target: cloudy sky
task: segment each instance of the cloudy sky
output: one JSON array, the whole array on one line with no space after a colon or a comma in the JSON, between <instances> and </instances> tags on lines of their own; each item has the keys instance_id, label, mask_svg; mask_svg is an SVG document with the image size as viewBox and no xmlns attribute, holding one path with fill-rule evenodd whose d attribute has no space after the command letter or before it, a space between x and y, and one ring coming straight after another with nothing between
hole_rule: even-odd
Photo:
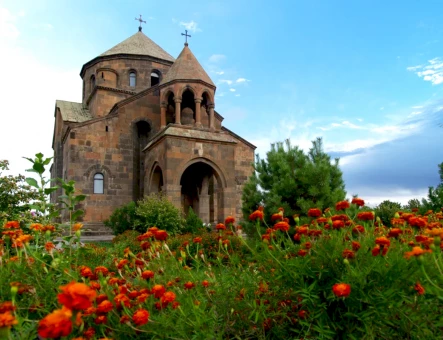
<instances>
[{"instance_id":1,"label":"cloudy sky","mask_svg":"<svg viewBox=\"0 0 443 340\"><path fill-rule=\"evenodd\" d=\"M55 99L81 101L81 80L79 74L82 65L136 32L139 24L133 19L140 14L147 20L142 31L175 57L179 54L183 46L182 32L187 29L191 35L190 47L217 86L216 110L225 117L224 125L254 143L264 156L271 143L290 138L293 144L308 149L315 137L323 137L326 150L334 157L340 157L348 194L357 194L373 205L387 198L404 203L409 199L425 197L428 186L439 184L437 164L443 161L443 106L443 2L437 0L427 7L417 0L378 1L280 0L275 1L247 0L140 1L130 0L87 1L45 0L0 0L0 52L1 78L0 159L9 159L13 173L23 172L28 163L20 158L40 152L52 156L51 148Z\"/></svg>"}]
</instances>

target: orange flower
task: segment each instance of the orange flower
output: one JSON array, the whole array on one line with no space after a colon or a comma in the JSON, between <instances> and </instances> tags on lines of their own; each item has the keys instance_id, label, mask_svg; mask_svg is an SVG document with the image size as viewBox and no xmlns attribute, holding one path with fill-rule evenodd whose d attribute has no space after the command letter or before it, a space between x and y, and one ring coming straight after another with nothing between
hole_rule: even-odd
<instances>
[{"instance_id":1,"label":"orange flower","mask_svg":"<svg viewBox=\"0 0 443 340\"><path fill-rule=\"evenodd\" d=\"M76 282L72 282L64 286L61 286L62 293L58 294L58 298L59 302L68 308L72 310L83 310L92 306L92 302L95 298L97 294L96 292L85 284Z\"/></svg>"},{"instance_id":2,"label":"orange flower","mask_svg":"<svg viewBox=\"0 0 443 340\"><path fill-rule=\"evenodd\" d=\"M122 317L121 315L120 322L122 324L129 322L130 320L129 316L125 315L123 315Z\"/></svg>"},{"instance_id":3,"label":"orange flower","mask_svg":"<svg viewBox=\"0 0 443 340\"><path fill-rule=\"evenodd\" d=\"M113 309L114 306L113 305L109 300L103 300L97 307L97 313L101 314L105 314L109 312Z\"/></svg>"},{"instance_id":4,"label":"orange flower","mask_svg":"<svg viewBox=\"0 0 443 340\"><path fill-rule=\"evenodd\" d=\"M276 230L280 230L284 232L290 231L289 230L290 226L289 225L287 222L281 221L279 222L274 225L274 229Z\"/></svg>"},{"instance_id":5,"label":"orange flower","mask_svg":"<svg viewBox=\"0 0 443 340\"><path fill-rule=\"evenodd\" d=\"M54 248L55 250L55 245L51 242L48 242L45 244L45 248L48 253L50 253Z\"/></svg>"},{"instance_id":6,"label":"orange flower","mask_svg":"<svg viewBox=\"0 0 443 340\"><path fill-rule=\"evenodd\" d=\"M352 248L354 251L358 251L360 249L361 245L360 243L356 241L352 241Z\"/></svg>"},{"instance_id":7,"label":"orange flower","mask_svg":"<svg viewBox=\"0 0 443 340\"><path fill-rule=\"evenodd\" d=\"M350 206L349 202L345 200L346 201L341 201L337 203L336 204L336 210L338 211L348 209Z\"/></svg>"},{"instance_id":8,"label":"orange flower","mask_svg":"<svg viewBox=\"0 0 443 340\"><path fill-rule=\"evenodd\" d=\"M379 245L376 245L372 250L372 255L374 256L378 256L380 253L380 249L381 249Z\"/></svg>"},{"instance_id":9,"label":"orange flower","mask_svg":"<svg viewBox=\"0 0 443 340\"><path fill-rule=\"evenodd\" d=\"M145 279L149 279L153 278L155 274L154 272L150 270L145 270L147 271L143 271L142 274L142 278Z\"/></svg>"},{"instance_id":10,"label":"orange flower","mask_svg":"<svg viewBox=\"0 0 443 340\"><path fill-rule=\"evenodd\" d=\"M163 304L165 304L173 302L176 298L176 294L174 292L168 291L166 292L165 292L161 298L162 305Z\"/></svg>"},{"instance_id":11,"label":"orange flower","mask_svg":"<svg viewBox=\"0 0 443 340\"><path fill-rule=\"evenodd\" d=\"M375 216L373 212L369 211L365 212L361 212L357 214L357 218L360 220L366 221L370 221L374 219Z\"/></svg>"},{"instance_id":12,"label":"orange flower","mask_svg":"<svg viewBox=\"0 0 443 340\"><path fill-rule=\"evenodd\" d=\"M307 214L309 218L310 217L316 218L321 216L322 214L321 210L317 208L312 208L310 209L309 209Z\"/></svg>"},{"instance_id":13,"label":"orange flower","mask_svg":"<svg viewBox=\"0 0 443 340\"><path fill-rule=\"evenodd\" d=\"M263 220L264 216L264 214L262 210L257 210L253 212L249 217L250 220L252 221L259 220Z\"/></svg>"},{"instance_id":14,"label":"orange flower","mask_svg":"<svg viewBox=\"0 0 443 340\"><path fill-rule=\"evenodd\" d=\"M155 239L159 241L165 241L168 237L168 235L166 231L164 230L158 230L154 235Z\"/></svg>"},{"instance_id":15,"label":"orange flower","mask_svg":"<svg viewBox=\"0 0 443 340\"><path fill-rule=\"evenodd\" d=\"M389 232L387 236L391 238L395 238L399 236L399 235L403 233L403 231L399 228L392 228Z\"/></svg>"},{"instance_id":16,"label":"orange flower","mask_svg":"<svg viewBox=\"0 0 443 340\"><path fill-rule=\"evenodd\" d=\"M225 220L225 224L227 225L235 223L235 218L232 216L228 216Z\"/></svg>"},{"instance_id":17,"label":"orange flower","mask_svg":"<svg viewBox=\"0 0 443 340\"><path fill-rule=\"evenodd\" d=\"M297 254L302 257L306 256L308 253L308 251L304 249L300 249Z\"/></svg>"},{"instance_id":18,"label":"orange flower","mask_svg":"<svg viewBox=\"0 0 443 340\"><path fill-rule=\"evenodd\" d=\"M127 307L130 307L131 305L130 299L126 295L121 293L122 294L119 294L114 297L114 301L118 308L121 308L122 304Z\"/></svg>"},{"instance_id":19,"label":"orange flower","mask_svg":"<svg viewBox=\"0 0 443 340\"><path fill-rule=\"evenodd\" d=\"M20 228L20 225L18 221L9 221L5 223L4 228L7 229L16 229Z\"/></svg>"},{"instance_id":20,"label":"orange flower","mask_svg":"<svg viewBox=\"0 0 443 340\"><path fill-rule=\"evenodd\" d=\"M140 326L145 324L148 322L149 318L150 315L148 311L144 309L138 309L133 315L132 319L135 324L135 325Z\"/></svg>"},{"instance_id":21,"label":"orange flower","mask_svg":"<svg viewBox=\"0 0 443 340\"><path fill-rule=\"evenodd\" d=\"M202 286L206 288L209 286L209 281L205 280L203 281L202 282Z\"/></svg>"},{"instance_id":22,"label":"orange flower","mask_svg":"<svg viewBox=\"0 0 443 340\"><path fill-rule=\"evenodd\" d=\"M105 315L102 315L98 316L98 317L94 319L94 323L98 325L102 324L106 324L107 322L107 317Z\"/></svg>"},{"instance_id":23,"label":"orange flower","mask_svg":"<svg viewBox=\"0 0 443 340\"><path fill-rule=\"evenodd\" d=\"M122 261L121 259L117 265L117 268L120 269L121 269L130 262L126 259L122 259Z\"/></svg>"},{"instance_id":24,"label":"orange flower","mask_svg":"<svg viewBox=\"0 0 443 340\"><path fill-rule=\"evenodd\" d=\"M97 276L100 272L103 276L107 276L109 274L109 270L105 267L103 266L100 266L96 267L94 271Z\"/></svg>"},{"instance_id":25,"label":"orange flower","mask_svg":"<svg viewBox=\"0 0 443 340\"><path fill-rule=\"evenodd\" d=\"M77 231L82 229L83 228L83 224L79 223L75 223L77 224L74 224L72 228L73 228L74 231Z\"/></svg>"},{"instance_id":26,"label":"orange flower","mask_svg":"<svg viewBox=\"0 0 443 340\"><path fill-rule=\"evenodd\" d=\"M283 215L280 213L274 213L273 215L272 213L271 220L272 222L276 221L280 221L283 220Z\"/></svg>"},{"instance_id":27,"label":"orange flower","mask_svg":"<svg viewBox=\"0 0 443 340\"><path fill-rule=\"evenodd\" d=\"M360 225L358 225L356 226L352 229L353 234L354 233L364 233L365 231L364 227Z\"/></svg>"},{"instance_id":28,"label":"orange flower","mask_svg":"<svg viewBox=\"0 0 443 340\"><path fill-rule=\"evenodd\" d=\"M363 199L358 198L354 197L351 202L352 204L356 204L356 205L361 207L365 205L365 203Z\"/></svg>"},{"instance_id":29,"label":"orange flower","mask_svg":"<svg viewBox=\"0 0 443 340\"><path fill-rule=\"evenodd\" d=\"M389 247L390 245L390 240L388 238L384 237L378 237L377 239L376 237L375 243L378 245Z\"/></svg>"},{"instance_id":30,"label":"orange flower","mask_svg":"<svg viewBox=\"0 0 443 340\"><path fill-rule=\"evenodd\" d=\"M6 327L10 328L12 326L17 324L18 322L15 318L11 313L10 311L6 311L5 313L0 314L0 329Z\"/></svg>"},{"instance_id":31,"label":"orange flower","mask_svg":"<svg viewBox=\"0 0 443 340\"><path fill-rule=\"evenodd\" d=\"M11 301L7 301L0 304L0 313L4 313L8 311L14 311L16 308L12 303Z\"/></svg>"},{"instance_id":32,"label":"orange flower","mask_svg":"<svg viewBox=\"0 0 443 340\"><path fill-rule=\"evenodd\" d=\"M218 223L216 226L216 230L226 230L226 226L222 223Z\"/></svg>"},{"instance_id":33,"label":"orange flower","mask_svg":"<svg viewBox=\"0 0 443 340\"><path fill-rule=\"evenodd\" d=\"M418 295L423 295L425 294L425 290L423 286L419 283L417 282L414 287L414 288L417 292Z\"/></svg>"},{"instance_id":34,"label":"orange flower","mask_svg":"<svg viewBox=\"0 0 443 340\"><path fill-rule=\"evenodd\" d=\"M415 226L420 228L424 228L427 226L427 222L428 223L426 218L414 217L410 217L408 221L411 226Z\"/></svg>"},{"instance_id":35,"label":"orange flower","mask_svg":"<svg viewBox=\"0 0 443 340\"><path fill-rule=\"evenodd\" d=\"M159 298L165 293L165 289L163 285L161 285L157 284L156 286L155 284L151 291L152 291L153 295L154 293L155 298Z\"/></svg>"},{"instance_id":36,"label":"orange flower","mask_svg":"<svg viewBox=\"0 0 443 340\"><path fill-rule=\"evenodd\" d=\"M409 260L411 256L419 257L420 256L426 253L430 253L433 251L429 249L429 250L422 249L421 247L416 246L414 247L413 247L412 251L406 252L405 254L405 258Z\"/></svg>"},{"instance_id":37,"label":"orange flower","mask_svg":"<svg viewBox=\"0 0 443 340\"><path fill-rule=\"evenodd\" d=\"M39 223L34 223L30 225L29 228L31 230L35 232L36 232L40 231L43 227L43 225Z\"/></svg>"},{"instance_id":38,"label":"orange flower","mask_svg":"<svg viewBox=\"0 0 443 340\"><path fill-rule=\"evenodd\" d=\"M202 242L202 238L200 237L196 237L193 239L193 243L198 244L200 244Z\"/></svg>"},{"instance_id":39,"label":"orange flower","mask_svg":"<svg viewBox=\"0 0 443 340\"><path fill-rule=\"evenodd\" d=\"M351 259L355 258L355 252L351 250L347 249L345 249L342 254L343 258L347 259Z\"/></svg>"},{"instance_id":40,"label":"orange flower","mask_svg":"<svg viewBox=\"0 0 443 340\"><path fill-rule=\"evenodd\" d=\"M343 283L337 283L339 284L334 284L332 288L333 293L338 297L347 297L350 295L351 291L351 287L349 284Z\"/></svg>"},{"instance_id":41,"label":"orange flower","mask_svg":"<svg viewBox=\"0 0 443 340\"><path fill-rule=\"evenodd\" d=\"M333 221L332 225L333 229L337 229L337 230L344 227L344 222L341 220L336 220L334 221Z\"/></svg>"},{"instance_id":42,"label":"orange flower","mask_svg":"<svg viewBox=\"0 0 443 340\"><path fill-rule=\"evenodd\" d=\"M41 337L46 338L57 338L67 336L71 333L72 329L72 320L71 322L72 315L72 311L65 307L61 309L55 310L40 321L38 327L38 333Z\"/></svg>"},{"instance_id":43,"label":"orange flower","mask_svg":"<svg viewBox=\"0 0 443 340\"><path fill-rule=\"evenodd\" d=\"M54 232L55 232L55 227L52 225L46 225L42 227L41 230L42 233L47 231Z\"/></svg>"},{"instance_id":44,"label":"orange flower","mask_svg":"<svg viewBox=\"0 0 443 340\"><path fill-rule=\"evenodd\" d=\"M195 287L195 284L192 282L188 281L188 282L184 284L184 288L188 290L189 290Z\"/></svg>"}]
</instances>

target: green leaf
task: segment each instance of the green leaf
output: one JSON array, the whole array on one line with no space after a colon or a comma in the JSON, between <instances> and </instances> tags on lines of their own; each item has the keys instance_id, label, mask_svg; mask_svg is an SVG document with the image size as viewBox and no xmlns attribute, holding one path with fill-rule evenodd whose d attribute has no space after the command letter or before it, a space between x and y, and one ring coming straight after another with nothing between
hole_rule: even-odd
<instances>
[{"instance_id":1,"label":"green leaf","mask_svg":"<svg viewBox=\"0 0 443 340\"><path fill-rule=\"evenodd\" d=\"M38 189L39 188L37 180L36 180L33 178L26 178L25 180L29 185Z\"/></svg>"},{"instance_id":2,"label":"green leaf","mask_svg":"<svg viewBox=\"0 0 443 340\"><path fill-rule=\"evenodd\" d=\"M59 188L57 187L52 187L44 189L44 191L45 195L48 195L53 192L57 190Z\"/></svg>"}]
</instances>

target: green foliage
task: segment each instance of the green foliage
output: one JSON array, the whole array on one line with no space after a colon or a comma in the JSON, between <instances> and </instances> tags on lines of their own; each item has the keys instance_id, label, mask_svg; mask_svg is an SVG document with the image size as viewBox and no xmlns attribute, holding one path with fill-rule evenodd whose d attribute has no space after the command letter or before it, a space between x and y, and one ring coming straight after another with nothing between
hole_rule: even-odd
<instances>
[{"instance_id":1,"label":"green foliage","mask_svg":"<svg viewBox=\"0 0 443 340\"><path fill-rule=\"evenodd\" d=\"M312 141L313 146L306 155L299 147L293 147L288 139L285 143L272 144L271 149L267 154L265 160L261 160L258 156L255 166L256 173L249 179L245 186L242 198L243 204L242 208L245 218L262 203L265 208L265 215L268 219L280 207L284 207L286 215L290 216L304 212L313 207L324 208L335 205L336 202L344 199L346 194L338 159L332 164L330 157L323 151L322 138Z\"/></svg>"},{"instance_id":2,"label":"green foliage","mask_svg":"<svg viewBox=\"0 0 443 340\"><path fill-rule=\"evenodd\" d=\"M118 235L128 230L133 230L141 228L137 228L137 221L136 208L137 206L135 202L131 202L121 207L116 209L107 220L104 221L104 224L109 227L113 230L114 235Z\"/></svg>"},{"instance_id":3,"label":"green foliage","mask_svg":"<svg viewBox=\"0 0 443 340\"><path fill-rule=\"evenodd\" d=\"M161 194L152 194L139 201L136 208L136 225L134 229L140 232L145 232L147 228L155 226L168 232L173 234L177 233L181 233L183 229L184 221L181 210L175 207L167 198Z\"/></svg>"},{"instance_id":4,"label":"green foliage","mask_svg":"<svg viewBox=\"0 0 443 340\"><path fill-rule=\"evenodd\" d=\"M112 240L112 244L113 244L115 249L117 249L121 251L126 248L128 247L132 250L131 251L135 253L140 251L141 250L140 243L137 239L137 237L141 235L140 233L134 230L127 230L118 235Z\"/></svg>"},{"instance_id":5,"label":"green foliage","mask_svg":"<svg viewBox=\"0 0 443 340\"><path fill-rule=\"evenodd\" d=\"M7 160L4 160L0 162L0 224L7 220L16 220L18 219L23 220L24 215L27 215L27 220L31 219L31 215L29 210L31 202L39 198L39 193L26 182L25 177L21 175L15 176L10 175L6 176L2 176L2 171L8 170L8 166L9 164Z\"/></svg>"},{"instance_id":6,"label":"green foliage","mask_svg":"<svg viewBox=\"0 0 443 340\"><path fill-rule=\"evenodd\" d=\"M385 200L379 204L374 210L376 216L380 218L385 226L391 226L391 220L397 212L401 211L402 207L400 203L394 202L387 200Z\"/></svg>"},{"instance_id":7,"label":"green foliage","mask_svg":"<svg viewBox=\"0 0 443 340\"><path fill-rule=\"evenodd\" d=\"M184 227L181 232L184 233L199 233L204 227L203 222L195 213L192 208L193 207L190 207L186 218Z\"/></svg>"}]
</instances>

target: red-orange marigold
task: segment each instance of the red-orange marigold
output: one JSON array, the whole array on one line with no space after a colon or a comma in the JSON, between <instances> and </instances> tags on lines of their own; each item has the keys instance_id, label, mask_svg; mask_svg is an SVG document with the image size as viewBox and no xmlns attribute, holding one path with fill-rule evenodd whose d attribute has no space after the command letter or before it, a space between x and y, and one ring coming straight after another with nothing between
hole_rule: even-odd
<instances>
[{"instance_id":1,"label":"red-orange marigold","mask_svg":"<svg viewBox=\"0 0 443 340\"><path fill-rule=\"evenodd\" d=\"M57 338L67 336L71 333L72 329L72 320L71 322L72 315L72 311L65 307L61 309L55 310L49 314L39 321L38 329L38 333L41 337L46 338Z\"/></svg>"},{"instance_id":2,"label":"red-orange marigold","mask_svg":"<svg viewBox=\"0 0 443 340\"><path fill-rule=\"evenodd\" d=\"M309 218L310 217L316 218L321 216L322 215L322 211L320 209L316 208L313 208L309 209L307 214Z\"/></svg>"},{"instance_id":3,"label":"red-orange marigold","mask_svg":"<svg viewBox=\"0 0 443 340\"><path fill-rule=\"evenodd\" d=\"M235 222L235 218L233 216L229 216L225 219L225 224L227 225L236 223Z\"/></svg>"},{"instance_id":4,"label":"red-orange marigold","mask_svg":"<svg viewBox=\"0 0 443 340\"><path fill-rule=\"evenodd\" d=\"M365 203L363 199L359 198L356 198L356 197L352 199L351 203L361 207L365 205Z\"/></svg>"},{"instance_id":5,"label":"red-orange marigold","mask_svg":"<svg viewBox=\"0 0 443 340\"><path fill-rule=\"evenodd\" d=\"M367 212L361 212L357 214L357 218L360 220L365 221L369 221L373 220L375 216L373 212L369 211L365 211Z\"/></svg>"},{"instance_id":6,"label":"red-orange marigold","mask_svg":"<svg viewBox=\"0 0 443 340\"><path fill-rule=\"evenodd\" d=\"M144 309L138 309L133 315L132 319L135 325L140 326L145 324L148 322L149 318L150 315L148 311Z\"/></svg>"},{"instance_id":7,"label":"red-orange marigold","mask_svg":"<svg viewBox=\"0 0 443 340\"><path fill-rule=\"evenodd\" d=\"M257 210L253 212L249 217L250 220L254 221L258 219L259 220L263 220L264 216L264 215L263 211L259 210Z\"/></svg>"},{"instance_id":8,"label":"red-orange marigold","mask_svg":"<svg viewBox=\"0 0 443 340\"><path fill-rule=\"evenodd\" d=\"M72 310L83 310L92 306L92 302L95 298L97 294L95 291L85 284L76 282L72 282L60 288L62 293L58 294L58 301L66 307Z\"/></svg>"},{"instance_id":9,"label":"red-orange marigold","mask_svg":"<svg viewBox=\"0 0 443 340\"><path fill-rule=\"evenodd\" d=\"M14 316L12 315L10 311L6 311L5 313L0 314L0 329L5 327L9 328L12 326L17 324L18 322Z\"/></svg>"},{"instance_id":10,"label":"red-orange marigold","mask_svg":"<svg viewBox=\"0 0 443 340\"><path fill-rule=\"evenodd\" d=\"M336 203L336 210L339 211L347 209L351 206L350 205L349 201L348 201L344 200L346 201L341 201Z\"/></svg>"},{"instance_id":11,"label":"red-orange marigold","mask_svg":"<svg viewBox=\"0 0 443 340\"><path fill-rule=\"evenodd\" d=\"M337 283L339 284L334 284L332 288L333 293L338 297L347 297L350 295L351 291L351 287L349 284L343 283Z\"/></svg>"}]
</instances>

